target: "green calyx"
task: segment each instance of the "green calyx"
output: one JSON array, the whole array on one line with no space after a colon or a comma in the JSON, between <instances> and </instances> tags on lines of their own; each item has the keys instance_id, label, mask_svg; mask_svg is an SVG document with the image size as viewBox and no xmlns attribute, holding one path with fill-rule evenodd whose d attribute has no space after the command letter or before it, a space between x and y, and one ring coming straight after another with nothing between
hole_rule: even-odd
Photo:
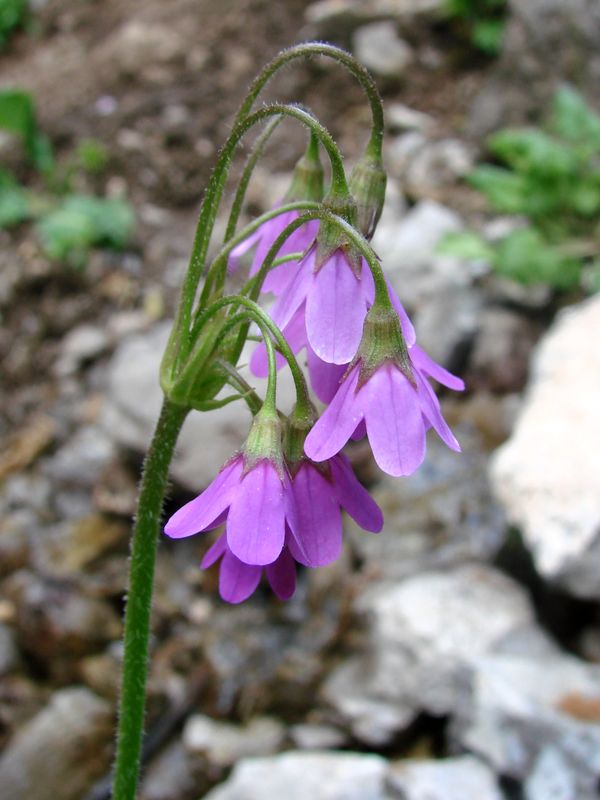
<instances>
[{"instance_id":1,"label":"green calyx","mask_svg":"<svg viewBox=\"0 0 600 800\"><path fill-rule=\"evenodd\" d=\"M381 215L385 199L385 193L387 177L380 157L376 157L366 154L356 165L352 171L349 181L350 190L356 202L357 210L357 227L367 240L371 239Z\"/></svg>"},{"instance_id":2,"label":"green calyx","mask_svg":"<svg viewBox=\"0 0 600 800\"><path fill-rule=\"evenodd\" d=\"M319 202L324 198L324 172L319 155L319 143L317 138L312 132L306 151L297 163L294 169L291 184L284 198L284 202L290 202L304 200Z\"/></svg>"},{"instance_id":3,"label":"green calyx","mask_svg":"<svg viewBox=\"0 0 600 800\"><path fill-rule=\"evenodd\" d=\"M287 420L284 437L284 454L291 473L294 474L297 469L306 458L304 451L304 444L307 436L317 419L318 415L312 404L301 406L297 404Z\"/></svg>"},{"instance_id":4,"label":"green calyx","mask_svg":"<svg viewBox=\"0 0 600 800\"><path fill-rule=\"evenodd\" d=\"M360 278L362 262L362 257L360 253L351 243L346 235L338 226L322 218L316 240L317 250L315 265L317 270L329 259L336 250L342 249L345 253L349 263L356 275ZM340 217L353 227L357 228L357 207L353 197L349 195L340 195L330 191L323 201L323 205L325 209Z\"/></svg>"},{"instance_id":5,"label":"green calyx","mask_svg":"<svg viewBox=\"0 0 600 800\"><path fill-rule=\"evenodd\" d=\"M274 464L281 476L284 470L284 461L282 441L283 437L283 425L276 411L264 405L255 416L249 433L242 450L244 458L244 472L249 472L259 461L268 460Z\"/></svg>"},{"instance_id":6,"label":"green calyx","mask_svg":"<svg viewBox=\"0 0 600 800\"><path fill-rule=\"evenodd\" d=\"M361 343L353 364L360 363L359 387L365 384L383 362L390 362L396 365L414 386L415 381L406 343L401 328L399 317L392 307L382 308L374 305L367 314L364 325Z\"/></svg>"}]
</instances>

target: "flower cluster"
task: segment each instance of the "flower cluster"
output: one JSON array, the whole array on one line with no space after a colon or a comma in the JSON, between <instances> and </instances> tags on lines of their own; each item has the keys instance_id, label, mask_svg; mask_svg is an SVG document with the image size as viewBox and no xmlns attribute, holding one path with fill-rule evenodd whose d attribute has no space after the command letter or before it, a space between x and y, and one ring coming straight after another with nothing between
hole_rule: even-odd
<instances>
[{"instance_id":1,"label":"flower cluster","mask_svg":"<svg viewBox=\"0 0 600 800\"><path fill-rule=\"evenodd\" d=\"M316 568L338 559L342 545L342 509L364 529L376 533L384 525L381 511L355 476L342 449L349 440L367 437L377 465L391 476L408 476L420 466L426 454L426 433L431 427L449 448L459 452L461 448L443 417L430 378L450 389L463 390L464 383L430 358L417 343L414 327L372 250L356 228L370 239L382 209L385 174L372 157L359 164L349 183L354 196L325 207L323 214L299 220L300 212L284 204L302 197L302 179L297 167L292 190L259 227L229 250L228 272L238 271L242 257L255 249L248 275L262 291L275 295L268 326L259 327L264 337L252 354L249 368L257 376L268 376L271 396L257 413L244 448L223 467L213 484L169 519L164 532L175 539L224 526L224 530L202 559L203 569L220 561L219 585L222 598L234 604L253 594L264 572L275 594L283 600L294 594L297 564ZM318 420L313 406L297 385L299 413L284 422L274 406L276 371L305 349L310 386L325 408ZM312 167L309 151L298 164L312 175L311 191L304 192L307 200L319 199L322 174L314 165L316 149L311 139Z\"/></svg>"}]
</instances>

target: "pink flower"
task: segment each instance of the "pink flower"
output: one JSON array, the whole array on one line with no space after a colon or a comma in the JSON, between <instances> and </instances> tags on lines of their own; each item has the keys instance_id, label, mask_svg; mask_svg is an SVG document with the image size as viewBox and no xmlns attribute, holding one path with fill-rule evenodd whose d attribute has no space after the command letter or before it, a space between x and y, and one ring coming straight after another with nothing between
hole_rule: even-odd
<instances>
[{"instance_id":1,"label":"pink flower","mask_svg":"<svg viewBox=\"0 0 600 800\"><path fill-rule=\"evenodd\" d=\"M223 600L236 604L242 602L252 595L260 582L261 576L264 571L271 587L279 599L286 600L292 596L295 590L296 580L296 572L294 560L287 546L284 546L280 554L274 562L265 566L246 564L234 555L228 546L226 533L223 533L219 538L209 549L202 560L201 567L205 570L221 559L219 575L219 592Z\"/></svg>"},{"instance_id":2,"label":"pink flower","mask_svg":"<svg viewBox=\"0 0 600 800\"><path fill-rule=\"evenodd\" d=\"M163 531L172 538L182 538L214 528L226 520L227 526L227 544L233 555L248 565L265 565L273 563L281 554L285 539L286 521L294 520L295 512L290 478L286 470L280 472L275 464L267 458L262 459L245 472L243 455L238 455L228 462L204 492L177 511L168 521Z\"/></svg>"},{"instance_id":3,"label":"pink flower","mask_svg":"<svg viewBox=\"0 0 600 800\"><path fill-rule=\"evenodd\" d=\"M281 214L264 223L252 234L236 246L231 252L229 258L229 270L234 272L238 268L240 258L255 245L256 249L248 275L252 276L257 273L274 242L289 224L300 216L300 211L289 211ZM319 220L311 220L298 228L287 239L278 252L278 257L297 252L303 253L310 247L316 236L319 225ZM291 270L292 264L284 263L269 271L262 286L262 291L280 294L284 290L291 276Z\"/></svg>"},{"instance_id":4,"label":"pink flower","mask_svg":"<svg viewBox=\"0 0 600 800\"><path fill-rule=\"evenodd\" d=\"M393 476L409 475L419 467L425 457L425 433L431 426L452 450L460 451L460 446L442 416L438 400L426 377L429 373L453 388L463 388L462 382L431 360L421 349L415 346L409 350L414 384L393 360L385 360L365 379L361 380L361 360L356 363L345 377L331 403L305 439L305 453L316 462L330 458L341 450L350 437L360 435L363 421L376 462L382 470Z\"/></svg>"}]
</instances>

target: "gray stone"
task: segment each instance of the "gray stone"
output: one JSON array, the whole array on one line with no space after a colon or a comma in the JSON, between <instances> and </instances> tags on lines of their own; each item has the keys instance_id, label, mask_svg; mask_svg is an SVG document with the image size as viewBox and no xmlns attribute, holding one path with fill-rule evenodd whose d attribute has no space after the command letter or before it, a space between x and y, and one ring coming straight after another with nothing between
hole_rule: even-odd
<instances>
[{"instance_id":1,"label":"gray stone","mask_svg":"<svg viewBox=\"0 0 600 800\"><path fill-rule=\"evenodd\" d=\"M21 728L0 756L0 796L8 800L81 800L96 778L102 774L109 765L113 739L112 722L112 710L109 704L86 689L80 688L68 688L56 692L47 706Z\"/></svg>"},{"instance_id":2,"label":"gray stone","mask_svg":"<svg viewBox=\"0 0 600 800\"><path fill-rule=\"evenodd\" d=\"M402 761L393 763L389 783L403 800L503 800L493 773L485 764L470 756L440 760Z\"/></svg>"},{"instance_id":3,"label":"gray stone","mask_svg":"<svg viewBox=\"0 0 600 800\"><path fill-rule=\"evenodd\" d=\"M344 664L330 676L323 689L324 697L350 728L354 735L372 744L383 744L408 725L423 710L436 715L453 714L459 701L459 689L465 676L479 656L490 652L531 650L552 651L552 647L535 626L533 612L522 589L509 579L491 568L482 565L468 564L446 571L423 573L397 584L381 584L363 597L361 605L366 616L368 639L363 654Z\"/></svg>"},{"instance_id":4,"label":"gray stone","mask_svg":"<svg viewBox=\"0 0 600 800\"><path fill-rule=\"evenodd\" d=\"M0 622L0 677L12 671L17 666L19 659L18 651L12 629Z\"/></svg>"},{"instance_id":5,"label":"gray stone","mask_svg":"<svg viewBox=\"0 0 600 800\"><path fill-rule=\"evenodd\" d=\"M496 771L519 780L527 779L527 800L567 797L588 800L597 797L597 780L600 770L600 668L590 666L574 658L555 652L538 657L496 654L481 658L473 666L457 711L451 734L461 746L481 755ZM558 787L556 795L550 793L550 786Z\"/></svg>"},{"instance_id":6,"label":"gray stone","mask_svg":"<svg viewBox=\"0 0 600 800\"><path fill-rule=\"evenodd\" d=\"M186 748L191 752L203 754L211 765L222 768L233 766L239 759L270 755L281 749L285 736L285 730L282 724L271 718L263 717L254 718L244 727L214 720L204 715L196 714L187 720L183 733L183 741Z\"/></svg>"},{"instance_id":7,"label":"gray stone","mask_svg":"<svg viewBox=\"0 0 600 800\"><path fill-rule=\"evenodd\" d=\"M425 200L418 203L400 221L392 205L385 207L373 240L373 245L392 284L410 313L419 333L419 342L435 359L447 364L458 346L471 339L477 327L479 310L483 303L481 292L472 285L480 267L437 252L438 245L446 234L463 229L463 221L457 213L436 202Z\"/></svg>"},{"instance_id":8,"label":"gray stone","mask_svg":"<svg viewBox=\"0 0 600 800\"><path fill-rule=\"evenodd\" d=\"M436 123L434 118L428 114L416 110L398 102L386 104L385 111L385 120L387 129L392 132L415 131L423 133L427 133L434 128Z\"/></svg>"},{"instance_id":9,"label":"gray stone","mask_svg":"<svg viewBox=\"0 0 600 800\"><path fill-rule=\"evenodd\" d=\"M309 750L338 749L344 747L348 742L348 737L344 732L333 726L321 723L301 723L291 727L289 736L298 749Z\"/></svg>"},{"instance_id":10,"label":"gray stone","mask_svg":"<svg viewBox=\"0 0 600 800\"><path fill-rule=\"evenodd\" d=\"M144 452L149 444L161 407L162 397L158 376L160 362L172 323L168 322L159 324L143 335L135 335L125 339L115 353L109 366L108 395L101 422L111 439L118 445ZM248 431L251 418L244 401L238 401L206 414L192 411L185 422L173 462L172 473L178 482L191 489L199 491L210 483L219 469L243 443ZM283 374L278 382L280 407L288 411L292 404L293 393L288 375ZM267 382L249 375L248 371L241 370L251 384L260 391ZM242 363L247 363L248 355L242 354Z\"/></svg>"},{"instance_id":11,"label":"gray stone","mask_svg":"<svg viewBox=\"0 0 600 800\"><path fill-rule=\"evenodd\" d=\"M464 451L459 455L451 451L434 435L429 435L426 460L417 472L401 481L383 476L373 490L373 495L384 512L384 530L378 535L365 533L349 519L347 524L353 547L360 557L366 573L376 574L379 580L396 581L428 571L459 565L467 560L492 558L504 540L505 531L504 515L498 505L493 502L486 476L487 457L478 434L458 428L456 432Z\"/></svg>"},{"instance_id":12,"label":"gray stone","mask_svg":"<svg viewBox=\"0 0 600 800\"><path fill-rule=\"evenodd\" d=\"M306 10L305 17L308 23L322 33L328 31L355 27L366 22L382 19L394 18L406 23L412 19L439 13L443 6L443 0L319 0L310 4Z\"/></svg>"},{"instance_id":13,"label":"gray stone","mask_svg":"<svg viewBox=\"0 0 600 800\"><path fill-rule=\"evenodd\" d=\"M72 438L68 441L49 458L43 462L43 472L55 482L71 484L75 486L92 487L98 481L102 472L107 466L115 454L115 447L107 432L100 426L91 425L79 428Z\"/></svg>"},{"instance_id":14,"label":"gray stone","mask_svg":"<svg viewBox=\"0 0 600 800\"><path fill-rule=\"evenodd\" d=\"M529 123L533 116L545 111L552 94L563 83L570 82L597 104L600 99L600 5L594 0L509 0L510 11L507 28L504 36L502 54L471 110L470 133L480 137L502 127Z\"/></svg>"},{"instance_id":15,"label":"gray stone","mask_svg":"<svg viewBox=\"0 0 600 800\"><path fill-rule=\"evenodd\" d=\"M109 344L109 337L104 329L90 324L83 324L71 330L64 338L59 356L55 366L55 373L61 377L74 374L84 363L92 360L102 354L107 348Z\"/></svg>"},{"instance_id":16,"label":"gray stone","mask_svg":"<svg viewBox=\"0 0 600 800\"><path fill-rule=\"evenodd\" d=\"M392 800L385 787L385 781L388 770L388 763L379 756L353 753L303 752L289 752L269 758L244 760L237 765L227 781L207 794L204 800L279 800L282 796L289 800L366 800Z\"/></svg>"},{"instance_id":17,"label":"gray stone","mask_svg":"<svg viewBox=\"0 0 600 800\"><path fill-rule=\"evenodd\" d=\"M562 313L538 346L534 357L530 381L524 404L511 438L497 453L490 468L493 488L512 522L520 527L540 573L581 597L600 598L600 451L592 443L600 441L600 357L598 349L590 345L600 337L600 298L594 297Z\"/></svg>"},{"instance_id":18,"label":"gray stone","mask_svg":"<svg viewBox=\"0 0 600 800\"><path fill-rule=\"evenodd\" d=\"M377 75L387 78L402 78L413 59L412 49L404 40L399 37L394 22L374 22L356 29L353 38L353 50L356 57L365 67Z\"/></svg>"}]
</instances>

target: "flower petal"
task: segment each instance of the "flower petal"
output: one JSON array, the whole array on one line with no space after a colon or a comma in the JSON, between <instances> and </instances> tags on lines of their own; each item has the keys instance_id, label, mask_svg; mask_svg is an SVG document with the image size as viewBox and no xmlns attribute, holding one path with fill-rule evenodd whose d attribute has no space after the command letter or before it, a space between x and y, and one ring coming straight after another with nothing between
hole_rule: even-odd
<instances>
[{"instance_id":1,"label":"flower petal","mask_svg":"<svg viewBox=\"0 0 600 800\"><path fill-rule=\"evenodd\" d=\"M322 475L316 467L308 462L303 462L293 479L293 489L296 502L297 516L297 523L289 525L299 546L300 562L311 567L323 566L330 563L339 557L342 547L342 521L338 503L332 484Z\"/></svg>"},{"instance_id":2,"label":"flower petal","mask_svg":"<svg viewBox=\"0 0 600 800\"><path fill-rule=\"evenodd\" d=\"M222 598L229 603L237 604L242 602L252 595L259 583L262 571L262 567L249 565L241 561L228 549L225 553L220 567L219 580L219 591Z\"/></svg>"},{"instance_id":3,"label":"flower petal","mask_svg":"<svg viewBox=\"0 0 600 800\"><path fill-rule=\"evenodd\" d=\"M286 288L276 302L271 311L271 316L273 320L281 329L285 328L305 300L313 277L312 271L314 263L315 250L313 247L303 259L295 264L290 264L290 281Z\"/></svg>"},{"instance_id":4,"label":"flower petal","mask_svg":"<svg viewBox=\"0 0 600 800\"><path fill-rule=\"evenodd\" d=\"M330 462L334 483L334 490L339 503L361 528L373 532L379 532L383 526L383 515L380 508L355 476L349 461L343 454L337 454Z\"/></svg>"},{"instance_id":5,"label":"flower petal","mask_svg":"<svg viewBox=\"0 0 600 800\"><path fill-rule=\"evenodd\" d=\"M335 395L340 386L344 374L348 365L340 365L328 363L319 358L307 342L307 361L311 386L319 400L325 404L329 404Z\"/></svg>"},{"instance_id":6,"label":"flower petal","mask_svg":"<svg viewBox=\"0 0 600 800\"><path fill-rule=\"evenodd\" d=\"M241 456L238 456L225 465L211 484L197 497L178 510L167 522L164 529L165 534L173 538L180 538L192 535L210 528L214 522L229 506L240 487L240 479L243 467Z\"/></svg>"},{"instance_id":7,"label":"flower petal","mask_svg":"<svg viewBox=\"0 0 600 800\"><path fill-rule=\"evenodd\" d=\"M201 568L206 569L213 565L225 552L227 549L227 542L226 533L223 533L213 544L205 554L201 562Z\"/></svg>"},{"instance_id":8,"label":"flower petal","mask_svg":"<svg viewBox=\"0 0 600 800\"><path fill-rule=\"evenodd\" d=\"M364 300L360 281L354 274L343 252L338 250L326 261L316 274L311 288L307 295L306 314L306 327L308 340L315 353L324 361L336 364L347 364L353 359L359 347L367 308Z\"/></svg>"},{"instance_id":9,"label":"flower petal","mask_svg":"<svg viewBox=\"0 0 600 800\"><path fill-rule=\"evenodd\" d=\"M304 318L304 308L303 306L298 309L282 332L286 340L294 353L298 353L306 344L306 336ZM268 358L265 344L262 342L255 347L250 360L250 369L253 374L258 377L268 377ZM276 352L276 361L278 370L286 364L285 358L280 353Z\"/></svg>"},{"instance_id":10,"label":"flower petal","mask_svg":"<svg viewBox=\"0 0 600 800\"><path fill-rule=\"evenodd\" d=\"M451 373L431 358L423 349L416 345L410 348L409 355L411 360L416 368L434 379L439 383L448 388L458 391L463 391L465 387L464 381Z\"/></svg>"},{"instance_id":11,"label":"flower petal","mask_svg":"<svg viewBox=\"0 0 600 800\"><path fill-rule=\"evenodd\" d=\"M363 415L361 399L356 391L359 369L357 365L342 382L336 394L330 404L308 434L305 443L305 454L314 461L322 461L336 455L346 443L362 419Z\"/></svg>"},{"instance_id":12,"label":"flower petal","mask_svg":"<svg viewBox=\"0 0 600 800\"><path fill-rule=\"evenodd\" d=\"M425 430L417 392L400 370L389 362L380 367L368 381L362 391L366 393L365 410L365 417L368 436L376 463L385 472L395 477L412 474L422 462L425 454Z\"/></svg>"},{"instance_id":13,"label":"flower petal","mask_svg":"<svg viewBox=\"0 0 600 800\"><path fill-rule=\"evenodd\" d=\"M350 438L354 441L358 441L364 438L367 434L366 425L364 419L362 419L357 426Z\"/></svg>"},{"instance_id":14,"label":"flower petal","mask_svg":"<svg viewBox=\"0 0 600 800\"><path fill-rule=\"evenodd\" d=\"M294 561L288 549L284 548L278 559L272 564L266 566L265 568L268 580L276 596L281 600L288 600L294 593L296 585L296 570Z\"/></svg>"},{"instance_id":15,"label":"flower petal","mask_svg":"<svg viewBox=\"0 0 600 800\"><path fill-rule=\"evenodd\" d=\"M449 448L457 452L461 451L460 445L442 415L438 399L429 383L417 372L415 372L415 377L417 381L418 393L422 412L424 416Z\"/></svg>"},{"instance_id":16,"label":"flower petal","mask_svg":"<svg viewBox=\"0 0 600 800\"><path fill-rule=\"evenodd\" d=\"M275 467L271 461L265 459L252 468L242 480L240 488L230 506L227 523L227 537L229 549L245 564L260 565L271 563L278 557L284 544L285 524L284 495L283 483Z\"/></svg>"},{"instance_id":17,"label":"flower petal","mask_svg":"<svg viewBox=\"0 0 600 800\"><path fill-rule=\"evenodd\" d=\"M416 333L414 327L397 294L390 281L386 279L387 287L392 304L400 319L402 333L408 347L412 347L416 340Z\"/></svg>"}]
</instances>

